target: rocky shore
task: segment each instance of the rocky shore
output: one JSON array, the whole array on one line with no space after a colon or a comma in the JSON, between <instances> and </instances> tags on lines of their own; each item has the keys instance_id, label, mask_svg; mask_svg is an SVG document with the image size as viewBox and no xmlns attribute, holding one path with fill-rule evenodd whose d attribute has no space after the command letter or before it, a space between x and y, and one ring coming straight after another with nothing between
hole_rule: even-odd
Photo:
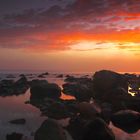
<instances>
[{"instance_id":1,"label":"rocky shore","mask_svg":"<svg viewBox=\"0 0 140 140\"><path fill-rule=\"evenodd\" d=\"M139 90L140 84L140 77L136 75L132 74L122 74L107 70L97 71L90 79L88 76L76 77L62 74L56 75L56 78L64 78L65 82L61 87L55 83L50 83L42 78L49 75L49 73L43 73L38 76L42 79L27 80L26 76L22 75L17 81L9 80L0 80L0 96L6 96L17 95L24 94L30 87L30 98L28 102L25 102L34 106L39 109L43 116L46 116L46 119L36 131L34 135L34 140L67 140L71 139L76 140L115 140L115 136L114 132L110 129L110 123L124 131L131 134L136 133L140 128L140 94ZM22 140L23 135L13 132L13 134L8 134L6 138L8 140ZM67 100L69 99L62 99L61 96L62 92L67 95L73 96L75 99ZM9 122L11 123L22 124L26 123L24 119L19 119L15 120ZM68 125L64 126L57 121L63 119L68 119L69 117ZM134 97L129 93L134 93L135 95ZM12 77L12 75L9 76Z\"/></svg>"}]
</instances>

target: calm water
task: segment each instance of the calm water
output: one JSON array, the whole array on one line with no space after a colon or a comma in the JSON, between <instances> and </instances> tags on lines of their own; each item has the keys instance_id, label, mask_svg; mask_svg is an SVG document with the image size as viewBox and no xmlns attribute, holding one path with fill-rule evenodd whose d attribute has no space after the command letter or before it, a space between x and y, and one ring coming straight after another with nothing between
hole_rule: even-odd
<instances>
[{"instance_id":1,"label":"calm water","mask_svg":"<svg viewBox=\"0 0 140 140\"><path fill-rule=\"evenodd\" d=\"M30 94L29 89L24 95L16 96L4 97L0 97L0 140L5 140L6 133L7 134L11 134L9 133L16 132L23 133L25 136L23 140L33 140L33 136L32 136L36 130L37 129L39 128L41 124L47 117L43 117L39 115L41 115L41 113L38 109L33 106L29 104L25 104L25 101L28 101L30 96ZM116 140L140 140L140 131L134 134L128 134L117 128L112 125L110 125L114 132L116 136ZM56 75L54 74L50 74L52 75L48 75L46 79L50 82L52 82L56 83L61 86L64 82L64 79L62 78L56 78ZM24 125L19 125L19 126L12 124L8 123L8 121L16 119L18 119L19 118L25 118L27 121L28 122ZM30 79L30 80L35 78L38 76L35 74L33 75L28 75L28 79ZM1 79L0 80L5 78L8 75L6 74L0 74ZM61 120L60 123L64 123L63 124L68 122L68 120ZM15 80L18 79L18 74L14 74L15 76ZM72 98L69 96L62 96L62 98ZM81 74L78 74L74 76L81 76Z\"/></svg>"}]
</instances>

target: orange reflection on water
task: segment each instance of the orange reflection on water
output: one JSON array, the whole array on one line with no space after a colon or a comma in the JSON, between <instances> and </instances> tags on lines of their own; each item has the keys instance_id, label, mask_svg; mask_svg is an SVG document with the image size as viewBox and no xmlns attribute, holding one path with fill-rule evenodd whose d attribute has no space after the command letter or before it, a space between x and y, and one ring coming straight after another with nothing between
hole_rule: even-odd
<instances>
[{"instance_id":1,"label":"orange reflection on water","mask_svg":"<svg viewBox=\"0 0 140 140\"><path fill-rule=\"evenodd\" d=\"M61 93L61 97L60 98L64 100L75 100L75 97L70 95L67 95L63 93Z\"/></svg>"}]
</instances>

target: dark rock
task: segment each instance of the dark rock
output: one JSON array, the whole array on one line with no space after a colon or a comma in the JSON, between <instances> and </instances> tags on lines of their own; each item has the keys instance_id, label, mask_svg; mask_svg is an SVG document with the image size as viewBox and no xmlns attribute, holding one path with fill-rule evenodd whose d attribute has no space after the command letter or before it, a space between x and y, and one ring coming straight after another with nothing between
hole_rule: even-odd
<instances>
[{"instance_id":1,"label":"dark rock","mask_svg":"<svg viewBox=\"0 0 140 140\"><path fill-rule=\"evenodd\" d=\"M112 105L112 108L113 112L114 112L125 109L128 107L127 104L127 102L131 102L132 98L133 97L129 94L127 92L124 88L118 87L119 88L115 88L107 92L103 95L102 96L101 98L100 96L100 100L104 102L107 102Z\"/></svg>"},{"instance_id":2,"label":"dark rock","mask_svg":"<svg viewBox=\"0 0 140 140\"><path fill-rule=\"evenodd\" d=\"M71 114L77 114L77 110L75 106L77 103L77 101L75 100L61 100L61 101L67 108Z\"/></svg>"},{"instance_id":3,"label":"dark rock","mask_svg":"<svg viewBox=\"0 0 140 140\"><path fill-rule=\"evenodd\" d=\"M21 77L21 78L16 81L15 82L13 86L13 94L18 95L23 94L28 90L29 86L29 84L27 78L24 76Z\"/></svg>"},{"instance_id":4,"label":"dark rock","mask_svg":"<svg viewBox=\"0 0 140 140\"><path fill-rule=\"evenodd\" d=\"M76 101L74 100L66 100L68 101L59 99L47 98L43 99L45 98L41 99L31 99L29 103L36 107L40 109L42 115L45 116L55 119L60 120L58 119L63 119L71 117L76 115L77 111L75 108Z\"/></svg>"},{"instance_id":5,"label":"dark rock","mask_svg":"<svg viewBox=\"0 0 140 140\"><path fill-rule=\"evenodd\" d=\"M132 99L127 101L128 102L125 102L127 109L133 110L139 112L140 112L140 97L136 96L132 97Z\"/></svg>"},{"instance_id":6,"label":"dark rock","mask_svg":"<svg viewBox=\"0 0 140 140\"><path fill-rule=\"evenodd\" d=\"M46 73L42 73L45 75L49 75L49 72L44 72Z\"/></svg>"},{"instance_id":7,"label":"dark rock","mask_svg":"<svg viewBox=\"0 0 140 140\"><path fill-rule=\"evenodd\" d=\"M29 103L38 108L39 108L42 113L42 115L46 115L44 114L48 111L47 110L49 107L50 106L54 103L57 102L56 99L48 98L30 98L30 99Z\"/></svg>"},{"instance_id":8,"label":"dark rock","mask_svg":"<svg viewBox=\"0 0 140 140\"><path fill-rule=\"evenodd\" d=\"M128 133L133 133L137 132L140 128L140 113L132 110L122 110L118 112L113 115L111 119L114 125L120 128Z\"/></svg>"},{"instance_id":9,"label":"dark rock","mask_svg":"<svg viewBox=\"0 0 140 140\"><path fill-rule=\"evenodd\" d=\"M0 86L1 88L4 87L9 87L13 86L14 82L14 80L3 80L0 82Z\"/></svg>"},{"instance_id":10,"label":"dark rock","mask_svg":"<svg viewBox=\"0 0 140 140\"><path fill-rule=\"evenodd\" d=\"M18 86L20 86L28 84L28 81L26 77L24 76L21 77L21 78L17 80L14 84Z\"/></svg>"},{"instance_id":11,"label":"dark rock","mask_svg":"<svg viewBox=\"0 0 140 140\"><path fill-rule=\"evenodd\" d=\"M103 103L99 106L101 106L101 116L100 117L108 124L109 124L111 119L112 113L112 105L108 103Z\"/></svg>"},{"instance_id":12,"label":"dark rock","mask_svg":"<svg viewBox=\"0 0 140 140\"><path fill-rule=\"evenodd\" d=\"M31 81L30 80L30 84L31 88L33 86L41 85L45 85L49 83L48 82L47 80L41 80L35 79Z\"/></svg>"},{"instance_id":13,"label":"dark rock","mask_svg":"<svg viewBox=\"0 0 140 140\"><path fill-rule=\"evenodd\" d=\"M94 94L95 98L101 99L99 98L103 98L101 97L105 96L105 94L110 92L112 89L116 89L116 88L120 87L126 90L128 89L128 81L126 77L124 75L120 74L117 73L112 71L106 70L103 70L96 72L93 77L93 87L96 94L95 96ZM107 96L108 98L108 95Z\"/></svg>"},{"instance_id":14,"label":"dark rock","mask_svg":"<svg viewBox=\"0 0 140 140\"><path fill-rule=\"evenodd\" d=\"M83 103L77 103L75 106L76 110L77 108L77 113L80 113L80 116L85 119L89 119L87 120L93 119L99 116L101 112L101 109L97 104L93 103L92 104L85 102L81 102Z\"/></svg>"},{"instance_id":15,"label":"dark rock","mask_svg":"<svg viewBox=\"0 0 140 140\"><path fill-rule=\"evenodd\" d=\"M58 99L61 95L61 89L57 84L53 83L46 83L44 81L42 85L42 82L33 86L31 86L30 90L31 94L30 98L31 100L35 99L39 99L48 98L46 97L51 98Z\"/></svg>"},{"instance_id":16,"label":"dark rock","mask_svg":"<svg viewBox=\"0 0 140 140\"><path fill-rule=\"evenodd\" d=\"M66 140L66 136L64 130L60 125L61 124L56 123L58 122L52 119L47 119L47 120L43 122L40 128L36 131L35 135L34 140Z\"/></svg>"},{"instance_id":17,"label":"dark rock","mask_svg":"<svg viewBox=\"0 0 140 140\"><path fill-rule=\"evenodd\" d=\"M38 74L38 78L45 78L45 75L44 74L40 74L39 76Z\"/></svg>"},{"instance_id":18,"label":"dark rock","mask_svg":"<svg viewBox=\"0 0 140 140\"><path fill-rule=\"evenodd\" d=\"M124 74L126 78L127 76L127 78L129 81L137 78L137 75L135 74L125 73L126 74Z\"/></svg>"},{"instance_id":19,"label":"dark rock","mask_svg":"<svg viewBox=\"0 0 140 140\"><path fill-rule=\"evenodd\" d=\"M26 123L26 120L24 119L18 119L10 121L11 124L21 124L22 125Z\"/></svg>"},{"instance_id":20,"label":"dark rock","mask_svg":"<svg viewBox=\"0 0 140 140\"><path fill-rule=\"evenodd\" d=\"M24 76L22 77L16 81L15 80L14 86L18 88L21 88L28 87L28 81L26 77Z\"/></svg>"},{"instance_id":21,"label":"dark rock","mask_svg":"<svg viewBox=\"0 0 140 140\"><path fill-rule=\"evenodd\" d=\"M71 117L72 114L70 113L66 105L62 103L58 102L55 102L53 103L47 107L42 110L43 114L44 114L49 117L55 119L62 119L66 118Z\"/></svg>"},{"instance_id":22,"label":"dark rock","mask_svg":"<svg viewBox=\"0 0 140 140\"><path fill-rule=\"evenodd\" d=\"M66 82L75 82L75 77L73 76L67 75L65 81Z\"/></svg>"},{"instance_id":23,"label":"dark rock","mask_svg":"<svg viewBox=\"0 0 140 140\"><path fill-rule=\"evenodd\" d=\"M6 96L10 94L11 95L13 91L13 88L12 90L14 83L14 81L12 80L2 80L0 83L0 96Z\"/></svg>"},{"instance_id":24,"label":"dark rock","mask_svg":"<svg viewBox=\"0 0 140 140\"><path fill-rule=\"evenodd\" d=\"M15 133L9 134L6 135L6 140L21 140L23 136L23 134L17 133L13 132Z\"/></svg>"},{"instance_id":25,"label":"dark rock","mask_svg":"<svg viewBox=\"0 0 140 140\"><path fill-rule=\"evenodd\" d=\"M90 120L85 120L79 116L77 116L77 117L70 120L69 124L66 128L73 138L75 140L115 140L115 137L112 131L108 126L102 119L98 118L93 118L95 119L88 121Z\"/></svg>"},{"instance_id":26,"label":"dark rock","mask_svg":"<svg viewBox=\"0 0 140 140\"><path fill-rule=\"evenodd\" d=\"M92 92L93 92L90 84L86 84L72 83L65 83L67 84L63 84L63 93L66 94L74 96L77 100L82 101L89 101L92 96Z\"/></svg>"},{"instance_id":27,"label":"dark rock","mask_svg":"<svg viewBox=\"0 0 140 140\"><path fill-rule=\"evenodd\" d=\"M13 80L2 80L0 83L0 95L3 96L4 96L19 95L25 93L29 87L28 82L26 78L27 77L21 77L20 79L14 82Z\"/></svg>"},{"instance_id":28,"label":"dark rock","mask_svg":"<svg viewBox=\"0 0 140 140\"><path fill-rule=\"evenodd\" d=\"M86 126L85 128L85 132L82 140L115 140L115 136L112 131L108 126L102 119L98 118L94 120L89 122Z\"/></svg>"},{"instance_id":29,"label":"dark rock","mask_svg":"<svg viewBox=\"0 0 140 140\"><path fill-rule=\"evenodd\" d=\"M57 78L63 78L63 74L59 74L58 76L57 74Z\"/></svg>"},{"instance_id":30,"label":"dark rock","mask_svg":"<svg viewBox=\"0 0 140 140\"><path fill-rule=\"evenodd\" d=\"M4 87L9 86L9 87L13 86L14 82L14 80L2 80L0 84L2 85L0 86L6 86Z\"/></svg>"},{"instance_id":31,"label":"dark rock","mask_svg":"<svg viewBox=\"0 0 140 140\"><path fill-rule=\"evenodd\" d=\"M71 121L70 119L69 124L66 128L67 130L70 134L74 140L82 140L83 135L85 131L85 126L87 122L87 120L85 120L79 116L74 117L76 118L71 118Z\"/></svg>"},{"instance_id":32,"label":"dark rock","mask_svg":"<svg viewBox=\"0 0 140 140\"><path fill-rule=\"evenodd\" d=\"M70 76L68 75L66 79L64 80L68 82L68 83L63 84L63 93L66 94L74 96L78 101L89 101L93 94L93 84L92 79L86 77L82 77L76 78L78 77Z\"/></svg>"},{"instance_id":33,"label":"dark rock","mask_svg":"<svg viewBox=\"0 0 140 140\"><path fill-rule=\"evenodd\" d=\"M71 76L67 74L65 77L67 78Z\"/></svg>"},{"instance_id":34,"label":"dark rock","mask_svg":"<svg viewBox=\"0 0 140 140\"><path fill-rule=\"evenodd\" d=\"M65 81L66 82L74 82L84 84L93 82L92 81L92 79L87 77L78 77L80 78L76 77L67 75Z\"/></svg>"},{"instance_id":35,"label":"dark rock","mask_svg":"<svg viewBox=\"0 0 140 140\"><path fill-rule=\"evenodd\" d=\"M50 74L48 72L44 72L46 73L43 73L37 76L40 78L46 78L44 77Z\"/></svg>"}]
</instances>

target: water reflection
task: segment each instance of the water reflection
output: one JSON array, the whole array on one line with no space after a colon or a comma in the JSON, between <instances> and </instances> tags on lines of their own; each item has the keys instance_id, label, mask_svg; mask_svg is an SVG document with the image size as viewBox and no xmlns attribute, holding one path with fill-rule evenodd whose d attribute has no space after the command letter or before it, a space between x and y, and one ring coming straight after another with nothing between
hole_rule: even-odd
<instances>
[{"instance_id":1,"label":"water reflection","mask_svg":"<svg viewBox=\"0 0 140 140\"><path fill-rule=\"evenodd\" d=\"M113 126L111 123L110 126L114 133L116 138L116 140L140 140L140 129L137 133L133 134L129 134L118 128Z\"/></svg>"},{"instance_id":2,"label":"water reflection","mask_svg":"<svg viewBox=\"0 0 140 140\"><path fill-rule=\"evenodd\" d=\"M28 139L33 140L33 138L31 134L34 133L37 128L38 128L45 118L44 117L40 117L40 111L36 108L31 105L23 103L28 100L30 95L28 90L26 94L24 95L16 96L4 97L0 97L0 108L1 106L0 113L0 138L1 140L5 140L5 136L10 133L15 132L23 133L27 138ZM25 118L27 122L25 125L18 125L18 128L17 125L11 124L8 122L11 120L18 119L20 118Z\"/></svg>"}]
</instances>

